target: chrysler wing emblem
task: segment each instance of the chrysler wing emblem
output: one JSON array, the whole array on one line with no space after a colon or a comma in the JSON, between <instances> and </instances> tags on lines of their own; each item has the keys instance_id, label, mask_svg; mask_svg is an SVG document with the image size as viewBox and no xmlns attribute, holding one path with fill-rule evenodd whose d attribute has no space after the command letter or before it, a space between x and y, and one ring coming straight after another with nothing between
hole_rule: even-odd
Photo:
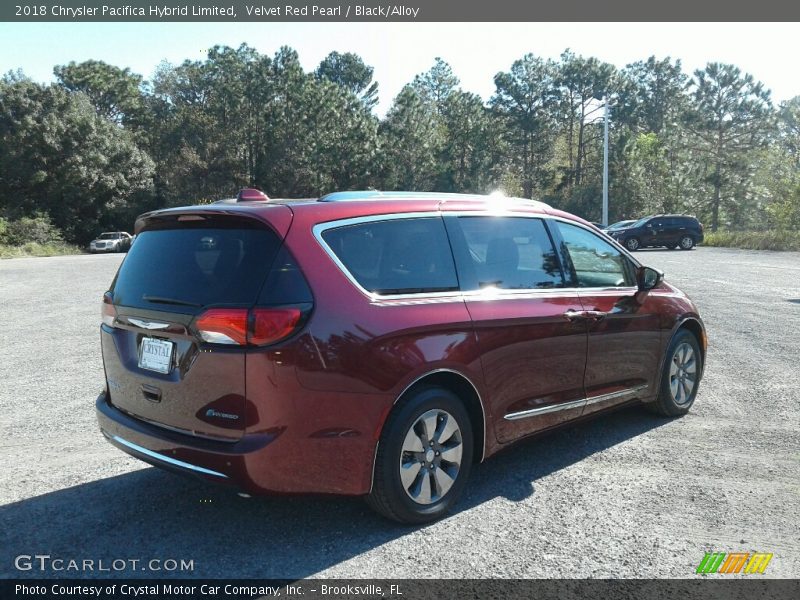
<instances>
[{"instance_id":1,"label":"chrysler wing emblem","mask_svg":"<svg viewBox=\"0 0 800 600\"><path fill-rule=\"evenodd\" d=\"M128 322L136 326L144 329L153 330L160 330L167 329L170 325L166 323L155 322L142 320L134 318L128 318Z\"/></svg>"}]
</instances>

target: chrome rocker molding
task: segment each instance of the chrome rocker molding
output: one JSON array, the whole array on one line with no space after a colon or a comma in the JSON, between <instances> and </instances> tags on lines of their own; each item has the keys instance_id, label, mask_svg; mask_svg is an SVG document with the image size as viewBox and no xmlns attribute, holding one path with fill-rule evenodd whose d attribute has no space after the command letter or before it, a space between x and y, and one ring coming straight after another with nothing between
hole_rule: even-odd
<instances>
[{"instance_id":1,"label":"chrome rocker molding","mask_svg":"<svg viewBox=\"0 0 800 600\"><path fill-rule=\"evenodd\" d=\"M171 465L183 468L195 472L227 479L227 475L182 461L168 457L128 441L115 435L110 435L110 439L138 453L158 461Z\"/></svg>"},{"instance_id":2,"label":"chrome rocker molding","mask_svg":"<svg viewBox=\"0 0 800 600\"><path fill-rule=\"evenodd\" d=\"M504 419L512 421L551 413L566 410L580 408L604 401L615 399L620 399L633 396L649 387L645 384L636 387L600 395L594 396L559 404L546 406L507 414Z\"/></svg>"}]
</instances>

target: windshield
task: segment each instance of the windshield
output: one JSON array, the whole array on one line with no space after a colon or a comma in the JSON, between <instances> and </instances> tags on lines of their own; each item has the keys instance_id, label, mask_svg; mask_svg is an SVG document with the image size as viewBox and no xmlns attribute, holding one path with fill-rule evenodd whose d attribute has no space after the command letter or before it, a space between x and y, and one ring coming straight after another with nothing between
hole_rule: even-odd
<instances>
[{"instance_id":1,"label":"windshield","mask_svg":"<svg viewBox=\"0 0 800 600\"><path fill-rule=\"evenodd\" d=\"M637 221L630 226L634 227L639 227L643 226L652 218L651 216L647 216L647 217L642 218Z\"/></svg>"},{"instance_id":2,"label":"windshield","mask_svg":"<svg viewBox=\"0 0 800 600\"><path fill-rule=\"evenodd\" d=\"M117 239L120 235L116 233L104 233L100 235L98 239L104 240L111 239Z\"/></svg>"}]
</instances>

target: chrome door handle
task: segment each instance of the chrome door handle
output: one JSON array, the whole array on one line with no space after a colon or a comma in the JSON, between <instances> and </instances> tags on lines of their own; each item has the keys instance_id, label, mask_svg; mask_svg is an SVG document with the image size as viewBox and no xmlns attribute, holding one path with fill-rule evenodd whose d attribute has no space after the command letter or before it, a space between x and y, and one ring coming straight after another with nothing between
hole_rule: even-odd
<instances>
[{"instance_id":1,"label":"chrome door handle","mask_svg":"<svg viewBox=\"0 0 800 600\"><path fill-rule=\"evenodd\" d=\"M585 320L587 319L586 311L579 311L572 309L570 309L563 313L563 315L568 321L572 321Z\"/></svg>"},{"instance_id":2,"label":"chrome door handle","mask_svg":"<svg viewBox=\"0 0 800 600\"><path fill-rule=\"evenodd\" d=\"M599 321L603 319L607 316L607 312L596 310L591 310L587 311L583 311L586 313L586 318L595 321Z\"/></svg>"}]
</instances>

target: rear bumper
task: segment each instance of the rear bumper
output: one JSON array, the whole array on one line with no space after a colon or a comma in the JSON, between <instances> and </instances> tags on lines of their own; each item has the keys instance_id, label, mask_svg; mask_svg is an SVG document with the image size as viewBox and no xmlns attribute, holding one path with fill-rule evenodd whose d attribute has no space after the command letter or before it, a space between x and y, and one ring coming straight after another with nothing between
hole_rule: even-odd
<instances>
[{"instance_id":1,"label":"rear bumper","mask_svg":"<svg viewBox=\"0 0 800 600\"><path fill-rule=\"evenodd\" d=\"M145 462L166 470L197 477L206 480L230 485L249 492L258 493L280 491L279 487L274 489L257 473L253 473L252 461L261 457L278 435L263 434L247 436L236 442L226 442L209 440L166 430L137 419L110 405L104 392L99 395L96 401L96 414L101 431L108 441L119 449Z\"/></svg>"},{"instance_id":2,"label":"rear bumper","mask_svg":"<svg viewBox=\"0 0 800 600\"><path fill-rule=\"evenodd\" d=\"M365 444L358 438L339 437L312 439L289 435L286 427L269 432L247 434L235 442L211 440L168 430L133 417L110 404L104 391L96 399L96 414L101 431L108 441L123 452L162 469L229 486L255 495L310 493L358 495L369 492L371 473L355 466L361 464L371 467L374 450L372 444Z\"/></svg>"}]
</instances>

